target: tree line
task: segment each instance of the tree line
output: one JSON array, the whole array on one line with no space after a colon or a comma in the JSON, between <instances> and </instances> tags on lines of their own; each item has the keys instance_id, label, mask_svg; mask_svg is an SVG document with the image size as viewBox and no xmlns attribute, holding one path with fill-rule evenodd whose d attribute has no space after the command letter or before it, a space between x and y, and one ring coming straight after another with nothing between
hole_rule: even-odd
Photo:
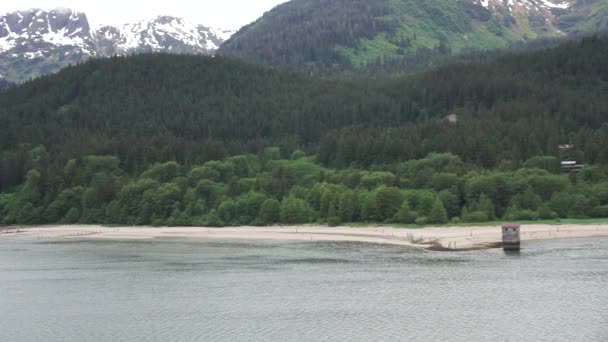
<instances>
[{"instance_id":1,"label":"tree line","mask_svg":"<svg viewBox=\"0 0 608 342\"><path fill-rule=\"evenodd\" d=\"M59 172L49 169L49 154L42 145L30 151L29 170L23 183L12 192L0 194L0 216L4 225L71 223L174 226L229 226L318 223L336 225L358 222L401 224L441 224L498 220L528 220L570 218L608 217L608 167L588 166L579 174L564 175L559 172L559 160L552 156L537 156L525 161L521 168L504 167L491 171L466 162L451 154L431 154L422 159L396 163L372 170L326 168L314 158L298 150L286 158L278 147L266 148L262 155L240 155L189 167L171 161L152 165L136 176L131 176L121 168L121 162L116 156L91 156L69 160Z\"/></svg>"}]
</instances>

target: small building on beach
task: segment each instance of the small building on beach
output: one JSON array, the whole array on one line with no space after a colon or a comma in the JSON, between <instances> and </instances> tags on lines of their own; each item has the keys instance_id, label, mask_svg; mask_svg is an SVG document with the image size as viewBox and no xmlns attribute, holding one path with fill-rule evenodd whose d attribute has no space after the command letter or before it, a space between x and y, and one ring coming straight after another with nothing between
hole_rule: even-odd
<instances>
[{"instance_id":1,"label":"small building on beach","mask_svg":"<svg viewBox=\"0 0 608 342\"><path fill-rule=\"evenodd\" d=\"M516 223L507 223L502 225L502 235L503 249L506 251L519 251L520 249L521 240L520 231L521 225Z\"/></svg>"}]
</instances>

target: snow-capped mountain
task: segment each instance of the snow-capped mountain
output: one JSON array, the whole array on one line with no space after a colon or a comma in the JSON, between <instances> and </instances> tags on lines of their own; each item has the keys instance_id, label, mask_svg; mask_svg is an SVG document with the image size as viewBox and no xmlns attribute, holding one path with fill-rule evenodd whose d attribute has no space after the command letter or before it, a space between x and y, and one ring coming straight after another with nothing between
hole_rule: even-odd
<instances>
[{"instance_id":1,"label":"snow-capped mountain","mask_svg":"<svg viewBox=\"0 0 608 342\"><path fill-rule=\"evenodd\" d=\"M95 30L90 28L86 14L66 9L56 9L48 11L37 9L7 13L0 17L0 78L18 82L33 77L53 72L69 64L79 62L91 57L101 57L150 52L164 52L190 54L212 54L218 49L219 45L231 35L231 31L215 29L192 23L180 18L165 16L132 24L126 24L118 27L104 25Z\"/></svg>"},{"instance_id":2,"label":"snow-capped mountain","mask_svg":"<svg viewBox=\"0 0 608 342\"><path fill-rule=\"evenodd\" d=\"M505 26L509 28L515 26L515 32L524 32L523 37L531 39L546 36L556 36L579 35L608 30L608 0L474 0L479 5L483 7L496 18L502 18Z\"/></svg>"},{"instance_id":3,"label":"snow-capped mountain","mask_svg":"<svg viewBox=\"0 0 608 342\"><path fill-rule=\"evenodd\" d=\"M96 30L95 35L98 51L101 55L106 56L128 54L139 52L167 52L197 54L211 54L216 51L224 40L231 35L229 31L217 31L211 28L189 22L181 18L166 16L161 16L155 19L131 24L126 24L120 27L108 26L103 26Z\"/></svg>"},{"instance_id":4,"label":"snow-capped mountain","mask_svg":"<svg viewBox=\"0 0 608 342\"><path fill-rule=\"evenodd\" d=\"M527 10L537 10L557 8L558 9L566 9L570 7L574 1L570 0L477 0L479 4L486 8L501 8L506 7L513 11L514 10L519 7L522 7Z\"/></svg>"},{"instance_id":5,"label":"snow-capped mountain","mask_svg":"<svg viewBox=\"0 0 608 342\"><path fill-rule=\"evenodd\" d=\"M476 0L476 2L494 15L509 19L516 23L518 18L526 17L533 22L536 20L536 26L544 26L548 30L560 33L554 24L557 17L566 14L571 14L570 9L578 3L583 3L587 0L494 0ZM597 0L586 1L592 2Z\"/></svg>"}]
</instances>

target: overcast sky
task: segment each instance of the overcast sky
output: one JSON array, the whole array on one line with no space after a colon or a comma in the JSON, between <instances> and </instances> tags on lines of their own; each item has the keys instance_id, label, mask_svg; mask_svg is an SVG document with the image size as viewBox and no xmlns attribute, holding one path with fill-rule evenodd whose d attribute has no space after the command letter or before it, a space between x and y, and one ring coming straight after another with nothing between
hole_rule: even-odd
<instances>
[{"instance_id":1,"label":"overcast sky","mask_svg":"<svg viewBox=\"0 0 608 342\"><path fill-rule=\"evenodd\" d=\"M0 15L7 12L35 8L50 9L60 7L70 8L85 12L92 26L97 26L103 24L119 24L146 19L160 15L169 15L182 17L198 23L219 28L237 29L253 21L272 8L287 0L151 0L146 1L140 0L0 0Z\"/></svg>"}]
</instances>

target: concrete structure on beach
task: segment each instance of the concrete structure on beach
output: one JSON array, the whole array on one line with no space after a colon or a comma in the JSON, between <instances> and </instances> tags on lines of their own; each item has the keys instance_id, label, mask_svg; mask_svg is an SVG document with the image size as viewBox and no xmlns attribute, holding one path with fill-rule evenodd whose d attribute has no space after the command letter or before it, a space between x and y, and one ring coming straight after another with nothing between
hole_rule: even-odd
<instances>
[{"instance_id":1,"label":"concrete structure on beach","mask_svg":"<svg viewBox=\"0 0 608 342\"><path fill-rule=\"evenodd\" d=\"M521 243L521 237L520 230L521 226L518 224L512 223L502 224L502 239L503 249L506 251L519 251Z\"/></svg>"}]
</instances>

